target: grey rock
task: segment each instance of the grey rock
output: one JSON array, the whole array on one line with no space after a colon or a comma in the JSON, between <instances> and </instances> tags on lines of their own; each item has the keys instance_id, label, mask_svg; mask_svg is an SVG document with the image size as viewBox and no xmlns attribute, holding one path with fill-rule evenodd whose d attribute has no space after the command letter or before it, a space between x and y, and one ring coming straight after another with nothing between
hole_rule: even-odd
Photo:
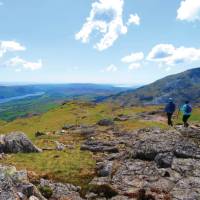
<instances>
[{"instance_id":1,"label":"grey rock","mask_svg":"<svg viewBox=\"0 0 200 200\"><path fill-rule=\"evenodd\" d=\"M97 125L102 126L110 126L114 125L114 124L113 120L109 119L103 119L99 121L98 120Z\"/></svg>"},{"instance_id":2,"label":"grey rock","mask_svg":"<svg viewBox=\"0 0 200 200\"><path fill-rule=\"evenodd\" d=\"M113 162L109 161L105 163L97 163L97 172L98 176L102 177L111 176L113 167Z\"/></svg>"},{"instance_id":3,"label":"grey rock","mask_svg":"<svg viewBox=\"0 0 200 200\"><path fill-rule=\"evenodd\" d=\"M35 137L38 137L46 135L44 132L37 131L35 134Z\"/></svg>"},{"instance_id":4,"label":"grey rock","mask_svg":"<svg viewBox=\"0 0 200 200\"><path fill-rule=\"evenodd\" d=\"M200 156L199 139L186 135L176 130L164 130L152 128L138 130L125 136L122 134L117 137L112 143L117 145L117 141L123 141L124 148L120 148L118 153L114 153L105 156L101 163L97 163L97 175L100 177L95 177L91 183L96 189L92 192L98 195L98 198L103 198L115 200L124 200L129 199L138 200L141 191L144 191L144 199L152 199L161 200L165 199L180 200L195 200L200 199ZM112 163L112 170L110 167ZM108 196L111 192L112 195Z\"/></svg>"},{"instance_id":5,"label":"grey rock","mask_svg":"<svg viewBox=\"0 0 200 200\"><path fill-rule=\"evenodd\" d=\"M63 144L57 141L55 141L56 146L56 150L60 151L64 151L66 148L67 147Z\"/></svg>"},{"instance_id":6,"label":"grey rock","mask_svg":"<svg viewBox=\"0 0 200 200\"><path fill-rule=\"evenodd\" d=\"M32 195L38 198L38 200L46 200L40 193L35 186L30 183L26 175L28 174L23 171L22 172L18 171L17 171L15 167L9 167L0 165L0 199L3 200L26 200Z\"/></svg>"},{"instance_id":7,"label":"grey rock","mask_svg":"<svg viewBox=\"0 0 200 200\"><path fill-rule=\"evenodd\" d=\"M76 187L73 185L69 184L55 183L51 181L47 180L41 179L40 183L40 187L48 186L52 191L53 193L50 199L50 200L61 199L79 200L82 200L79 193L80 189L80 187Z\"/></svg>"},{"instance_id":8,"label":"grey rock","mask_svg":"<svg viewBox=\"0 0 200 200\"><path fill-rule=\"evenodd\" d=\"M174 151L175 156L179 158L195 158L200 159L200 148L198 147L199 146L192 143L184 142L182 142L178 144L177 145Z\"/></svg>"},{"instance_id":9,"label":"grey rock","mask_svg":"<svg viewBox=\"0 0 200 200\"><path fill-rule=\"evenodd\" d=\"M103 152L114 153L118 153L119 151L119 150L115 144L110 142L110 143L108 142L94 141L89 140L87 141L81 146L81 150L86 150L94 152Z\"/></svg>"},{"instance_id":10,"label":"grey rock","mask_svg":"<svg viewBox=\"0 0 200 200\"><path fill-rule=\"evenodd\" d=\"M27 137L24 133L20 132L14 132L7 135L4 135L0 136L1 140L0 145L0 151L6 153L29 153L34 152L36 153L41 152L41 149L37 148Z\"/></svg>"},{"instance_id":11,"label":"grey rock","mask_svg":"<svg viewBox=\"0 0 200 200\"><path fill-rule=\"evenodd\" d=\"M161 168L169 168L171 167L174 155L171 153L159 153L161 154L157 154L155 158L155 161L158 167Z\"/></svg>"}]
</instances>

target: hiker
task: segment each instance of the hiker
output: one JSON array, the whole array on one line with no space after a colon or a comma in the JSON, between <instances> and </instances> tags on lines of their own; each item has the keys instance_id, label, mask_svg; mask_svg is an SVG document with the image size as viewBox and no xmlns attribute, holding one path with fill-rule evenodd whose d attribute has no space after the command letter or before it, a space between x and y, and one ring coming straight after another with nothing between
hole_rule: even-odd
<instances>
[{"instance_id":1,"label":"hiker","mask_svg":"<svg viewBox=\"0 0 200 200\"><path fill-rule=\"evenodd\" d=\"M168 124L169 126L173 126L172 118L174 111L175 113L176 107L175 103L174 103L172 98L169 98L169 101L165 108L165 111L167 115L168 120Z\"/></svg>"},{"instance_id":2,"label":"hiker","mask_svg":"<svg viewBox=\"0 0 200 200\"><path fill-rule=\"evenodd\" d=\"M188 121L189 117L190 118L192 111L192 107L189 103L189 101L186 101L184 105L182 106L181 110L183 114L183 116L182 120L184 124L184 127L188 127L189 126Z\"/></svg>"}]
</instances>

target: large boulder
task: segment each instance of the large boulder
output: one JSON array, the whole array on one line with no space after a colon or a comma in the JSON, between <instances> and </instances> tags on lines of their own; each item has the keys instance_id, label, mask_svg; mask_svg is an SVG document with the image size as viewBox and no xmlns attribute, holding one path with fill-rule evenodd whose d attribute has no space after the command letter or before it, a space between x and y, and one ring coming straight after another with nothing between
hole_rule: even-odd
<instances>
[{"instance_id":1,"label":"large boulder","mask_svg":"<svg viewBox=\"0 0 200 200\"><path fill-rule=\"evenodd\" d=\"M0 153L30 153L34 152L36 153L41 152L41 149L40 149L33 144L27 137L23 132L13 132L7 135L0 135Z\"/></svg>"},{"instance_id":2,"label":"large boulder","mask_svg":"<svg viewBox=\"0 0 200 200\"><path fill-rule=\"evenodd\" d=\"M5 166L0 165L0 199L3 200L18 200L31 198L33 200L45 200L45 199L40 193L34 185L29 182L26 171L17 171L15 167L11 167Z\"/></svg>"}]
</instances>

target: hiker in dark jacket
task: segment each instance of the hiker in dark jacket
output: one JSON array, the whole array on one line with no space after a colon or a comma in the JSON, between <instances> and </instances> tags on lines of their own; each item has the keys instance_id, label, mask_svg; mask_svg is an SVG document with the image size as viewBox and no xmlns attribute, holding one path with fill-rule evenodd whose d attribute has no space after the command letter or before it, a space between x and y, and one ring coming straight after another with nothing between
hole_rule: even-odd
<instances>
[{"instance_id":1,"label":"hiker in dark jacket","mask_svg":"<svg viewBox=\"0 0 200 200\"><path fill-rule=\"evenodd\" d=\"M189 103L189 101L186 101L184 105L182 106L181 110L183 114L183 116L182 120L184 124L184 127L188 127L189 126L188 121L189 117L190 118L192 111L192 107Z\"/></svg>"},{"instance_id":2,"label":"hiker in dark jacket","mask_svg":"<svg viewBox=\"0 0 200 200\"><path fill-rule=\"evenodd\" d=\"M172 98L169 98L169 103L166 105L165 110L165 111L167 115L168 120L168 124L169 126L173 126L172 118L173 114L174 113L176 109L176 105L174 103Z\"/></svg>"}]
</instances>

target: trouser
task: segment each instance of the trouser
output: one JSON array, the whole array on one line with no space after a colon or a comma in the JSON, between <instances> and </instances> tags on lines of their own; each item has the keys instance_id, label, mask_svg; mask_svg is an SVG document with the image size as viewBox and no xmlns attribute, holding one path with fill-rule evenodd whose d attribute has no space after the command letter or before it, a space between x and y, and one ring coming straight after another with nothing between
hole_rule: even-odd
<instances>
[{"instance_id":1,"label":"trouser","mask_svg":"<svg viewBox=\"0 0 200 200\"><path fill-rule=\"evenodd\" d=\"M188 121L188 120L190 117L190 115L183 115L183 119L182 119L184 123L184 127L188 127L189 126Z\"/></svg>"},{"instance_id":2,"label":"trouser","mask_svg":"<svg viewBox=\"0 0 200 200\"><path fill-rule=\"evenodd\" d=\"M173 113L167 113L168 123L169 126L173 126L172 117Z\"/></svg>"}]
</instances>

